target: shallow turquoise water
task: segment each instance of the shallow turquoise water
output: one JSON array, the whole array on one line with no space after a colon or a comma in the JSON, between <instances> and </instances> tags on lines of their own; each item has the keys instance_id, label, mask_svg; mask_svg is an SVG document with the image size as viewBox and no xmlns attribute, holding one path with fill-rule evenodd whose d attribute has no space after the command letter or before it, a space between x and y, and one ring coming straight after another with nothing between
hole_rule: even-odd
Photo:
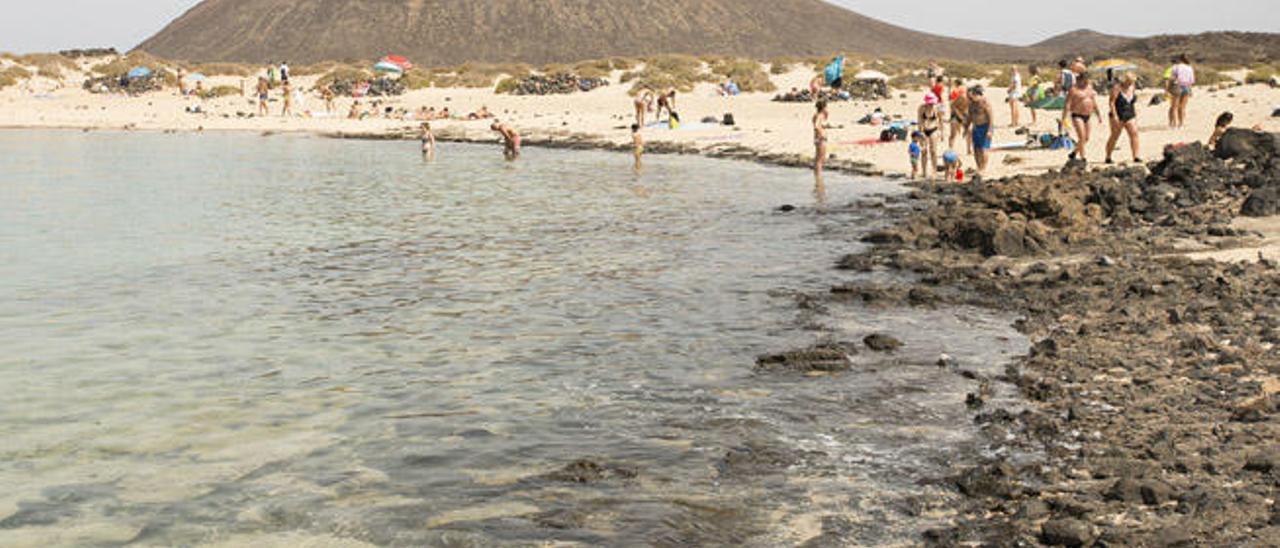
<instances>
[{"instance_id":1,"label":"shallow turquoise water","mask_svg":"<svg viewBox=\"0 0 1280 548\"><path fill-rule=\"evenodd\" d=\"M810 343L820 335L798 322L855 335L890 329L908 341L909 351L894 360L929 363L941 350L991 367L1022 344L999 319L971 311L844 311L801 321L790 293L819 292L841 278L829 265L881 219L879 210L837 206L899 189L890 183L829 176L824 207L816 207L810 173L690 157L652 157L638 176L622 154L534 150L510 164L492 147L445 145L434 163L423 163L413 143L358 142L281 136L0 131L0 388L0 544L239 544L516 545L549 542L616 545L733 543L766 546L798 542L838 517L848 539L878 543L905 539L920 520L892 513L895 502L969 443L961 385L927 368L890 368L817 380L754 374L754 356ZM637 477L577 485L542 476L582 457L637 471ZM770 448L799 452L804 458L756 475L726 471L726 456ZM794 214L774 212L781 203L802 205Z\"/></svg>"}]
</instances>

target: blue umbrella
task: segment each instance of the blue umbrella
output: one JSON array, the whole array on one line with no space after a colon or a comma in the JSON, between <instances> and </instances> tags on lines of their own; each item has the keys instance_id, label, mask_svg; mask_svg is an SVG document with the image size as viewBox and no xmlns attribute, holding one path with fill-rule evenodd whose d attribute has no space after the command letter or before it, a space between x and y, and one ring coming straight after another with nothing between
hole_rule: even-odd
<instances>
[{"instance_id":1,"label":"blue umbrella","mask_svg":"<svg viewBox=\"0 0 1280 548\"><path fill-rule=\"evenodd\" d=\"M127 72L127 78L131 80L136 79L145 78L152 75L152 70L148 68L144 67L136 67Z\"/></svg>"}]
</instances>

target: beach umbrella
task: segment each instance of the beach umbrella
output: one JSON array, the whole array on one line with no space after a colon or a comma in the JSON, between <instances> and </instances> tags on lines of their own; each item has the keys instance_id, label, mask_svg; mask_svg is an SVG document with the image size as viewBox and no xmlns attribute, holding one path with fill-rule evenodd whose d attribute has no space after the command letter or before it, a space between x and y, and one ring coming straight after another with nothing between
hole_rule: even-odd
<instances>
[{"instance_id":1,"label":"beach umbrella","mask_svg":"<svg viewBox=\"0 0 1280 548\"><path fill-rule=\"evenodd\" d=\"M207 80L206 76L200 73L195 73L184 77L186 80L192 82L199 82Z\"/></svg>"},{"instance_id":2,"label":"beach umbrella","mask_svg":"<svg viewBox=\"0 0 1280 548\"><path fill-rule=\"evenodd\" d=\"M148 77L152 75L152 70L146 67L136 67L127 72L126 77L131 80L134 79L139 79Z\"/></svg>"},{"instance_id":3,"label":"beach umbrella","mask_svg":"<svg viewBox=\"0 0 1280 548\"><path fill-rule=\"evenodd\" d=\"M382 61L374 65L373 69L377 72L396 74L401 74L405 71L402 67L394 63Z\"/></svg>"},{"instance_id":4,"label":"beach umbrella","mask_svg":"<svg viewBox=\"0 0 1280 548\"><path fill-rule=\"evenodd\" d=\"M889 76L881 72L873 70L863 70L854 75L854 79L860 81L885 81L889 80Z\"/></svg>"},{"instance_id":5,"label":"beach umbrella","mask_svg":"<svg viewBox=\"0 0 1280 548\"><path fill-rule=\"evenodd\" d=\"M1098 72L1104 72L1108 70L1117 71L1122 71L1137 70L1138 67L1133 63L1120 59L1108 59L1095 63L1091 68L1092 70Z\"/></svg>"},{"instance_id":6,"label":"beach umbrella","mask_svg":"<svg viewBox=\"0 0 1280 548\"><path fill-rule=\"evenodd\" d=\"M393 64L398 66L405 71L412 69L413 65L406 57L395 55L388 55L380 61Z\"/></svg>"}]
</instances>

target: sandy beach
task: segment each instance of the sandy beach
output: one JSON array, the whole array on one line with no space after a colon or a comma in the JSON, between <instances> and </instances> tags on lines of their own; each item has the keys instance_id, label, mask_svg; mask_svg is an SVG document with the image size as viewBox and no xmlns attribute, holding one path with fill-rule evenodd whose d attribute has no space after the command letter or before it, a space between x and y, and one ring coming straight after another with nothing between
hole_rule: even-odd
<instances>
[{"instance_id":1,"label":"sandy beach","mask_svg":"<svg viewBox=\"0 0 1280 548\"><path fill-rule=\"evenodd\" d=\"M378 137L416 132L417 121L381 118L347 120L353 98L337 98L334 113L326 113L320 96L312 89L318 76L294 77L295 85L308 92L294 117L280 117L280 91L273 91L270 116L253 118L256 106L250 97L231 96L208 100L180 96L174 87L136 97L89 93L79 86L95 61L80 61L84 74L65 74L60 82L39 76L0 91L0 128L128 129L158 131L214 131L303 132ZM412 91L383 101L383 107L416 111L422 107L447 108L459 116L485 107L533 143L592 143L629 146L629 125L633 120L629 84L618 84L621 72L614 72L611 86L584 93L543 96L497 95L492 89L432 88ZM700 84L693 92L679 95L677 107L685 123L680 129L647 128L643 136L652 147L706 152L729 149L749 154L784 155L810 162L813 155L810 122L813 104L773 102L773 93L748 93L733 97L718 96L715 84ZM1261 126L1266 131L1280 131L1280 119L1270 115L1280 104L1280 90L1259 84L1195 89L1185 129L1168 129L1166 106L1146 106L1158 90L1140 91L1138 116L1144 161L1158 159L1166 145L1208 140L1215 119L1221 112L1234 112L1237 127ZM856 123L879 107L892 119L913 120L925 93L921 89L893 89L889 100L838 102L830 105L830 150L835 168L853 166L866 173L902 176L910 173L906 142L870 144L884 128ZM994 150L987 176L998 177L1022 173L1037 173L1062 166L1066 152L1042 150ZM432 124L440 139L475 142L497 142L486 121L444 120ZM1011 125L1005 89L989 89L988 95L996 114L995 144L1012 144L1026 141ZM780 91L807 87L812 71L797 69L771 78ZM1028 110L1022 109L1022 122L1033 132L1053 132L1059 112L1041 112L1036 124L1031 124ZM210 77L204 87L232 86L253 94L254 78ZM1095 120L1095 135L1086 152L1100 165L1108 130ZM720 118L728 112L734 115L736 127L700 122L705 118ZM1129 159L1127 140L1122 137L1115 156L1117 161ZM965 158L965 168L973 168L972 158ZM1231 76L1243 80L1242 70ZM198 105L202 113L187 112Z\"/></svg>"}]
</instances>

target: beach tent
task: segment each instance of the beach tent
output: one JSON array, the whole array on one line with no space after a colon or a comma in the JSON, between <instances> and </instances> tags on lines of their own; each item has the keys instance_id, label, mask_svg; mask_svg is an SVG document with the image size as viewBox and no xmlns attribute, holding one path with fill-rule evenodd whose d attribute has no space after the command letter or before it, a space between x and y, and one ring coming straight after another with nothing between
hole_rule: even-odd
<instances>
[{"instance_id":1,"label":"beach tent","mask_svg":"<svg viewBox=\"0 0 1280 548\"><path fill-rule=\"evenodd\" d=\"M401 74L405 71L400 65L386 61L382 61L374 65L373 70L377 72L392 74Z\"/></svg>"},{"instance_id":2,"label":"beach tent","mask_svg":"<svg viewBox=\"0 0 1280 548\"><path fill-rule=\"evenodd\" d=\"M857 73L854 77L855 80L860 81L885 81L889 80L889 76L881 72L873 70L864 70Z\"/></svg>"},{"instance_id":3,"label":"beach tent","mask_svg":"<svg viewBox=\"0 0 1280 548\"><path fill-rule=\"evenodd\" d=\"M824 72L826 84L830 86L841 80L842 81L845 57L842 55L837 57L825 68Z\"/></svg>"},{"instance_id":4,"label":"beach tent","mask_svg":"<svg viewBox=\"0 0 1280 548\"><path fill-rule=\"evenodd\" d=\"M130 80L146 78L152 75L152 70L146 67L136 67L127 72L126 78Z\"/></svg>"},{"instance_id":5,"label":"beach tent","mask_svg":"<svg viewBox=\"0 0 1280 548\"><path fill-rule=\"evenodd\" d=\"M380 60L383 62L393 64L405 71L412 69L413 65L408 59L402 56L394 55L389 55Z\"/></svg>"}]
</instances>

